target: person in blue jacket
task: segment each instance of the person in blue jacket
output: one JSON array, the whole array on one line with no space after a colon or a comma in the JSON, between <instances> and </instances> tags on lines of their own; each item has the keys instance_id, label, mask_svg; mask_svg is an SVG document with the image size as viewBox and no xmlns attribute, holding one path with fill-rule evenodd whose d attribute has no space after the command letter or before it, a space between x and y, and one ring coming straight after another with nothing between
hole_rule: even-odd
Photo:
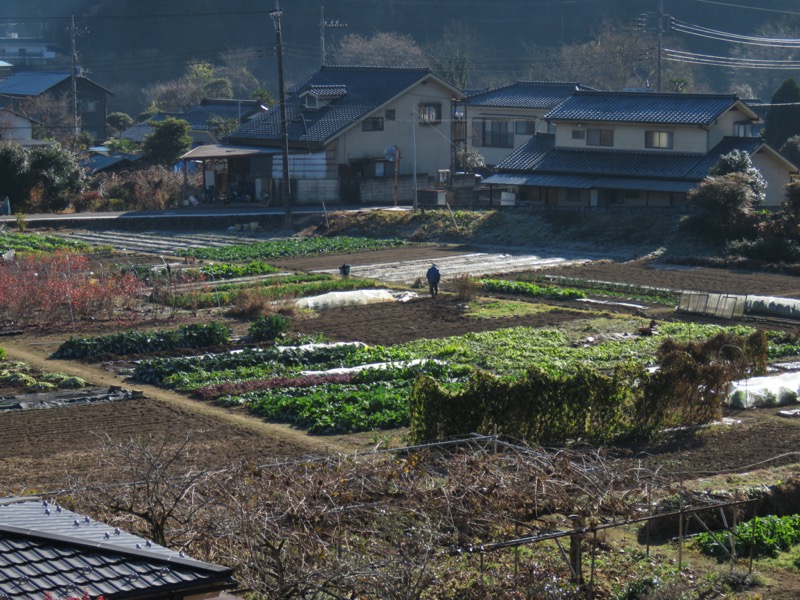
<instances>
[{"instance_id":1,"label":"person in blue jacket","mask_svg":"<svg viewBox=\"0 0 800 600\"><path fill-rule=\"evenodd\" d=\"M432 298L436 298L438 294L438 288L441 277L441 275L437 265L433 263L426 273L426 277L429 287L430 294Z\"/></svg>"}]
</instances>

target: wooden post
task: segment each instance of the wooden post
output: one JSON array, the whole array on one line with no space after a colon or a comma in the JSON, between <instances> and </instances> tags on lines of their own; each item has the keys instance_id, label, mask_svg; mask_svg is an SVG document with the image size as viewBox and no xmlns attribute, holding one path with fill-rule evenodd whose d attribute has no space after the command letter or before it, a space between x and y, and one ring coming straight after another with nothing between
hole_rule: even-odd
<instances>
[{"instance_id":1,"label":"wooden post","mask_svg":"<svg viewBox=\"0 0 800 600\"><path fill-rule=\"evenodd\" d=\"M682 570L682 562L683 540L683 511L684 507L683 500L683 495L681 494L680 502L679 515L678 550L678 572L680 573Z\"/></svg>"},{"instance_id":2,"label":"wooden post","mask_svg":"<svg viewBox=\"0 0 800 600\"><path fill-rule=\"evenodd\" d=\"M399 150L396 145L394 148L394 206L397 207L398 205L398 189L399 167L399 161L400 155Z\"/></svg>"}]
</instances>

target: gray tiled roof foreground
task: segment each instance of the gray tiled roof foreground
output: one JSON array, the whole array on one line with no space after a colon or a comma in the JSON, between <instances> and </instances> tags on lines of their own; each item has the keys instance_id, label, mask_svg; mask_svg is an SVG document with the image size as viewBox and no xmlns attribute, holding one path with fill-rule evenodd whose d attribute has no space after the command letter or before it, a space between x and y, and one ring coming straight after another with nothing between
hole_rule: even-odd
<instances>
[{"instance_id":1,"label":"gray tiled roof foreground","mask_svg":"<svg viewBox=\"0 0 800 600\"><path fill-rule=\"evenodd\" d=\"M191 559L177 552L42 500L26 501L0 500L0 600L42 598L46 592L56 598L81 596L86 592L92 599L102 595L107 599L124 598L180 597L188 593L194 594L232 588L235 584L231 569Z\"/></svg>"}]
</instances>

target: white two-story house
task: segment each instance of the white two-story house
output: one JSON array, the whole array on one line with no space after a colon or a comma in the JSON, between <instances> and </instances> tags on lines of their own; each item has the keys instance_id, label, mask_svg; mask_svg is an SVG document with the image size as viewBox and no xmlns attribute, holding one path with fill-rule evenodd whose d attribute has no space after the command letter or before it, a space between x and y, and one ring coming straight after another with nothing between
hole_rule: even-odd
<instances>
[{"instance_id":1,"label":"white two-story house","mask_svg":"<svg viewBox=\"0 0 800 600\"><path fill-rule=\"evenodd\" d=\"M767 182L766 206L779 206L783 200L783 188L799 169L751 132L761 118L746 103L734 95L578 91L544 117L554 128L554 133L538 134L498 165L496 174L486 179L485 184L509 187L516 195L516 199L548 206L631 206L683 207L687 192L705 178L721 156L735 150L746 151Z\"/></svg>"},{"instance_id":2,"label":"white two-story house","mask_svg":"<svg viewBox=\"0 0 800 600\"><path fill-rule=\"evenodd\" d=\"M487 167L494 167L515 150L523 145L535 134L551 132L553 126L548 124L543 117L550 111L571 96L575 91L592 89L575 82L518 81L512 84L469 94L464 102L470 126L469 145L484 158Z\"/></svg>"},{"instance_id":3,"label":"white two-story house","mask_svg":"<svg viewBox=\"0 0 800 600\"><path fill-rule=\"evenodd\" d=\"M399 68L372 66L324 66L305 81L287 92L286 101L289 168L293 201L298 203L337 202L410 202L414 195L413 183L422 189L435 181L439 170L453 170L459 135L463 136L463 116L455 110L465 95L426 68ZM222 146L198 148L184 156L184 160L226 158L230 170L252 182L259 198L265 189L277 194L282 173L282 139L280 111L276 109L255 116L230 134Z\"/></svg>"}]
</instances>

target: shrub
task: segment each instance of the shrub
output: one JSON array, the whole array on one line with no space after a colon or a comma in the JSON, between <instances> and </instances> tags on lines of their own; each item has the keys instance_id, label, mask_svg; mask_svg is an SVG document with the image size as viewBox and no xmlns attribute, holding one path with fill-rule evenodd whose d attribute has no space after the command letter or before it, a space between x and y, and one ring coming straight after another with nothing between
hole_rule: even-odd
<instances>
[{"instance_id":1,"label":"shrub","mask_svg":"<svg viewBox=\"0 0 800 600\"><path fill-rule=\"evenodd\" d=\"M273 301L271 300L263 287L248 287L239 290L232 296L232 307L229 311L231 315L247 318L252 318L263 315L269 312L273 309Z\"/></svg>"},{"instance_id":2,"label":"shrub","mask_svg":"<svg viewBox=\"0 0 800 600\"><path fill-rule=\"evenodd\" d=\"M69 338L59 346L53 356L55 358L78 359L107 353L120 355L137 354L185 348L205 348L224 344L230 341L231 330L222 323L211 322L206 324L193 324L180 327L176 330L132 331L108 335L84 338Z\"/></svg>"},{"instance_id":3,"label":"shrub","mask_svg":"<svg viewBox=\"0 0 800 600\"><path fill-rule=\"evenodd\" d=\"M249 329L249 333L252 338L257 341L273 341L288 329L290 322L289 318L280 314L271 314L273 315L259 317L256 321L252 323Z\"/></svg>"},{"instance_id":4,"label":"shrub","mask_svg":"<svg viewBox=\"0 0 800 600\"><path fill-rule=\"evenodd\" d=\"M108 274L100 277L90 272L88 257L60 250L51 254L18 258L14 263L0 263L0 313L17 321L51 323L110 316L120 309L128 309L138 303L143 286L132 274Z\"/></svg>"},{"instance_id":5,"label":"shrub","mask_svg":"<svg viewBox=\"0 0 800 600\"><path fill-rule=\"evenodd\" d=\"M73 202L73 206L76 212L91 212L99 210L103 206L104 202L102 193L97 190L88 190L79 194Z\"/></svg>"},{"instance_id":6,"label":"shrub","mask_svg":"<svg viewBox=\"0 0 800 600\"><path fill-rule=\"evenodd\" d=\"M471 276L467 274L460 274L452 278L452 284L456 294L456 298L458 301L467 302L472 300L476 297L477 291L477 285Z\"/></svg>"}]
</instances>

